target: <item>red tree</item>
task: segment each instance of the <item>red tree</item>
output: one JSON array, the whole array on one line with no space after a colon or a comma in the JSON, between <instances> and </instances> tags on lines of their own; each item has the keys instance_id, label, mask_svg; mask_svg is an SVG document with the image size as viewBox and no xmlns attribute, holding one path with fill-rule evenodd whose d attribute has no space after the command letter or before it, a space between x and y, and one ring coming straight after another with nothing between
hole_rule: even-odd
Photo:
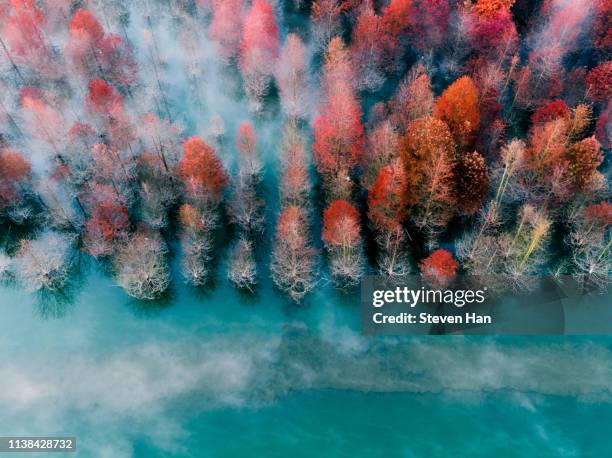
<instances>
[{"instance_id":1,"label":"red tree","mask_svg":"<svg viewBox=\"0 0 612 458\"><path fill-rule=\"evenodd\" d=\"M602 224L600 225L608 226L612 225L612 205L607 202L603 201L598 204L594 204L587 206L584 210L584 217L586 221Z\"/></svg>"},{"instance_id":2,"label":"red tree","mask_svg":"<svg viewBox=\"0 0 612 458\"><path fill-rule=\"evenodd\" d=\"M412 40L417 49L424 52L440 47L442 44L446 35L449 23L450 13L450 8L448 0L414 0L412 10L413 14L411 19L412 25Z\"/></svg>"},{"instance_id":3,"label":"red tree","mask_svg":"<svg viewBox=\"0 0 612 458\"><path fill-rule=\"evenodd\" d=\"M337 200L332 202L324 212L322 238L326 245L333 248L355 248L361 241L359 217L359 213L351 204L344 200Z\"/></svg>"},{"instance_id":4,"label":"red tree","mask_svg":"<svg viewBox=\"0 0 612 458\"><path fill-rule=\"evenodd\" d=\"M19 71L19 66L24 65L46 76L56 76L57 70L52 60L51 48L46 41L42 27L44 23L44 17L33 1L13 1L11 3L15 14L8 15L4 23L0 22L2 37L10 51L10 58Z\"/></svg>"},{"instance_id":5,"label":"red tree","mask_svg":"<svg viewBox=\"0 0 612 458\"><path fill-rule=\"evenodd\" d=\"M255 151L256 145L256 139L252 124L249 122L243 122L239 127L237 136L236 141L236 146L239 152L243 155L247 157L252 157Z\"/></svg>"},{"instance_id":6,"label":"red tree","mask_svg":"<svg viewBox=\"0 0 612 458\"><path fill-rule=\"evenodd\" d=\"M104 30L98 20L88 10L80 9L75 12L69 24L69 41L67 47L67 52L71 59L73 64L82 75L87 78L99 73L100 68L97 56L99 52L98 47L104 37Z\"/></svg>"},{"instance_id":7,"label":"red tree","mask_svg":"<svg viewBox=\"0 0 612 458\"><path fill-rule=\"evenodd\" d=\"M380 172L375 182L368 192L368 217L378 232L398 232L401 228L402 221L406 215L405 195L406 187L406 179L405 172L400 161L396 160L393 164L383 167Z\"/></svg>"},{"instance_id":8,"label":"red tree","mask_svg":"<svg viewBox=\"0 0 612 458\"><path fill-rule=\"evenodd\" d=\"M559 99L546 102L533 113L531 120L534 125L543 124L559 118L563 119L569 122L570 116L570 111L564 101Z\"/></svg>"},{"instance_id":9,"label":"red tree","mask_svg":"<svg viewBox=\"0 0 612 458\"><path fill-rule=\"evenodd\" d=\"M457 159L453 169L454 195L457 208L464 214L474 214L479 210L489 189L489 179L486 164L482 155L474 151L474 152L462 154Z\"/></svg>"},{"instance_id":10,"label":"red tree","mask_svg":"<svg viewBox=\"0 0 612 458\"><path fill-rule=\"evenodd\" d=\"M111 255L119 242L127 240L129 225L128 210L124 205L111 202L102 202L93 209L90 219L85 223L85 231L84 240L85 250L93 256L97 257Z\"/></svg>"},{"instance_id":11,"label":"red tree","mask_svg":"<svg viewBox=\"0 0 612 458\"><path fill-rule=\"evenodd\" d=\"M103 114L108 114L119 107L123 107L123 98L117 92L113 86L100 79L95 79L90 81L86 98L87 107L92 113Z\"/></svg>"},{"instance_id":12,"label":"red tree","mask_svg":"<svg viewBox=\"0 0 612 458\"><path fill-rule=\"evenodd\" d=\"M215 200L220 199L222 190L228 184L228 178L224 170L221 162L218 158L214 149L198 137L191 137L184 142L183 147L183 156L179 163L179 172L182 179L187 185L189 191L195 194L203 192L207 194Z\"/></svg>"},{"instance_id":13,"label":"red tree","mask_svg":"<svg viewBox=\"0 0 612 458\"><path fill-rule=\"evenodd\" d=\"M447 286L452 280L455 277L458 265L451 253L443 249L438 249L420 263L419 267L421 270L424 280L430 285L443 288Z\"/></svg>"},{"instance_id":14,"label":"red tree","mask_svg":"<svg viewBox=\"0 0 612 458\"><path fill-rule=\"evenodd\" d=\"M587 75L585 83L586 87L586 94L592 101L605 102L612 98L612 60L609 60L592 69Z\"/></svg>"},{"instance_id":15,"label":"red tree","mask_svg":"<svg viewBox=\"0 0 612 458\"><path fill-rule=\"evenodd\" d=\"M238 55L241 38L242 26L245 4L245 0L215 0L212 2L213 10L213 17L208 29L208 37L219 44L219 53L222 59L228 62L234 59Z\"/></svg>"}]
</instances>

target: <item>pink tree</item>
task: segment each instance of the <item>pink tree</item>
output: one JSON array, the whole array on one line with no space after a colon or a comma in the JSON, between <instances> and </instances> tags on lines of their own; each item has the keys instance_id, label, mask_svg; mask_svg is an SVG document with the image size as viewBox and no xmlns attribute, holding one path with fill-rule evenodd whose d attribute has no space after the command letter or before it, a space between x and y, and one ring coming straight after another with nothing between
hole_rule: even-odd
<instances>
[{"instance_id":1,"label":"pink tree","mask_svg":"<svg viewBox=\"0 0 612 458\"><path fill-rule=\"evenodd\" d=\"M235 59L238 54L241 40L242 23L244 18L245 0L212 0L213 13L213 17L208 29L208 34L209 38L217 43L220 57L226 62L230 62Z\"/></svg>"},{"instance_id":2,"label":"pink tree","mask_svg":"<svg viewBox=\"0 0 612 458\"><path fill-rule=\"evenodd\" d=\"M254 0L245 20L240 48L239 66L244 80L245 90L250 103L250 108L254 111L259 111L262 107L263 99L269 88L272 78L274 67L279 51L279 32L272 6L266 0Z\"/></svg>"},{"instance_id":3,"label":"pink tree","mask_svg":"<svg viewBox=\"0 0 612 458\"><path fill-rule=\"evenodd\" d=\"M283 46L278 62L275 74L280 94L281 103L287 116L294 119L306 117L309 111L309 96L307 84L308 72L307 52L305 46L297 35L293 34L289 34Z\"/></svg>"}]
</instances>

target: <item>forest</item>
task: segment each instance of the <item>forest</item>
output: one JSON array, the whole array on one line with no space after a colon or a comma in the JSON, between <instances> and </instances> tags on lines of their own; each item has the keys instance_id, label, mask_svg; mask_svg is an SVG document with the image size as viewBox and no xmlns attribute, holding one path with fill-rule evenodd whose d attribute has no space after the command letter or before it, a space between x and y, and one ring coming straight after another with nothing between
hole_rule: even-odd
<instances>
[{"instance_id":1,"label":"forest","mask_svg":"<svg viewBox=\"0 0 612 458\"><path fill-rule=\"evenodd\" d=\"M610 202L610 149L612 145L612 0L139 0L0 0L0 277L34 293L61 291L77 273L83 257L94 259L130 297L151 301L163 296L173 282L184 282L195 288L214 287L213 277L224 277L247 294L256 291L263 278L271 279L279 293L298 303L321 282L330 282L340 290L352 290L368 273L394 278L417 273L430 285L444 287L458 274L499 276L507 287L525 289L536 275L573 276L605 288L612 271L612 206ZM228 260L223 272L217 258L223 248Z\"/></svg>"}]
</instances>

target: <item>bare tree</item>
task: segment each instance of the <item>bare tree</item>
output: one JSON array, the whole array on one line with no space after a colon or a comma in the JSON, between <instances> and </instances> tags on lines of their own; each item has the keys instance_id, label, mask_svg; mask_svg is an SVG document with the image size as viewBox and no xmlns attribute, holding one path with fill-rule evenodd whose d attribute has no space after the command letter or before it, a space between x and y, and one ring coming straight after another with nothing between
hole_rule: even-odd
<instances>
[{"instance_id":1,"label":"bare tree","mask_svg":"<svg viewBox=\"0 0 612 458\"><path fill-rule=\"evenodd\" d=\"M138 299L152 300L158 298L167 288L170 282L170 271L166 258L167 248L160 236L156 233L137 232L130 239L118 252L114 260L117 282L125 291L129 295Z\"/></svg>"}]
</instances>

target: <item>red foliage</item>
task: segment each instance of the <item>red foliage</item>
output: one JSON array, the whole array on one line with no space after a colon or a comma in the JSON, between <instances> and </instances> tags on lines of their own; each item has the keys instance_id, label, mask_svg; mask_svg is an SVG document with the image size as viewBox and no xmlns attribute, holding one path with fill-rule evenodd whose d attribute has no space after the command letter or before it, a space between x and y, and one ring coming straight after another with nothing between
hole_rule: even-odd
<instances>
[{"instance_id":1,"label":"red foliage","mask_svg":"<svg viewBox=\"0 0 612 458\"><path fill-rule=\"evenodd\" d=\"M42 100L38 90L34 88L25 87L20 92L21 103L24 114L27 127L35 137L50 145L52 149L58 152L59 147L64 140L65 126L65 122L61 114Z\"/></svg>"},{"instance_id":2,"label":"red foliage","mask_svg":"<svg viewBox=\"0 0 612 458\"><path fill-rule=\"evenodd\" d=\"M534 125L543 124L559 118L569 121L570 117L570 111L564 101L560 99L546 102L533 113L531 120Z\"/></svg>"},{"instance_id":3,"label":"red foliage","mask_svg":"<svg viewBox=\"0 0 612 458\"><path fill-rule=\"evenodd\" d=\"M593 101L605 102L612 98L612 61L609 60L592 69L587 75L585 83L587 90L586 94Z\"/></svg>"},{"instance_id":4,"label":"red foliage","mask_svg":"<svg viewBox=\"0 0 612 458\"><path fill-rule=\"evenodd\" d=\"M354 247L361 241L359 219L359 213L351 204L344 200L334 200L325 211L324 209L322 238L326 245L330 247Z\"/></svg>"},{"instance_id":5,"label":"red foliage","mask_svg":"<svg viewBox=\"0 0 612 458\"><path fill-rule=\"evenodd\" d=\"M220 56L227 61L234 59L238 54L241 37L245 4L245 0L216 0L212 2L213 4L213 16L208 29L208 35L210 39L218 43Z\"/></svg>"},{"instance_id":6,"label":"red foliage","mask_svg":"<svg viewBox=\"0 0 612 458\"><path fill-rule=\"evenodd\" d=\"M445 286L455 277L457 269L459 265L450 252L443 249L438 249L420 263L419 267L426 282L434 285Z\"/></svg>"},{"instance_id":7,"label":"red foliage","mask_svg":"<svg viewBox=\"0 0 612 458\"><path fill-rule=\"evenodd\" d=\"M358 163L363 152L364 136L364 129L361 123L361 109L358 101L348 88L345 94L339 93L331 95L322 108L320 115L315 118L313 122L314 138L313 151L318 172L322 174L334 174L342 170L346 172Z\"/></svg>"},{"instance_id":8,"label":"red foliage","mask_svg":"<svg viewBox=\"0 0 612 458\"><path fill-rule=\"evenodd\" d=\"M406 206L404 200L406 188L406 178L404 170L400 161L396 160L393 164L383 167L380 172L374 184L368 192L368 216L377 230L380 231L396 232L400 228L406 212Z\"/></svg>"},{"instance_id":9,"label":"red foliage","mask_svg":"<svg viewBox=\"0 0 612 458\"><path fill-rule=\"evenodd\" d=\"M480 120L479 103L479 93L478 89L471 78L467 76L463 76L450 85L441 95L437 100L434 109L434 116L446 122L458 144L465 149L472 145L479 127Z\"/></svg>"},{"instance_id":10,"label":"red foliage","mask_svg":"<svg viewBox=\"0 0 612 458\"><path fill-rule=\"evenodd\" d=\"M382 9L382 23L383 27L392 37L399 38L407 33L411 24L411 17L413 13L413 7L412 0L390 0L389 4Z\"/></svg>"},{"instance_id":11,"label":"red foliage","mask_svg":"<svg viewBox=\"0 0 612 458\"><path fill-rule=\"evenodd\" d=\"M355 68L358 72L358 86L363 89L376 90L384 83L384 71L389 68L391 61L395 56L399 42L384 26L384 22L381 17L375 14L370 2L366 2L362 7L353 31L351 43L351 57Z\"/></svg>"},{"instance_id":12,"label":"red foliage","mask_svg":"<svg viewBox=\"0 0 612 458\"><path fill-rule=\"evenodd\" d=\"M422 65L416 65L400 83L389 105L391 113L391 121L400 131L404 131L411 122L422 117L430 115L433 107L434 99L430 79Z\"/></svg>"},{"instance_id":13,"label":"red foliage","mask_svg":"<svg viewBox=\"0 0 612 458\"><path fill-rule=\"evenodd\" d=\"M220 199L223 188L228 184L228 178L224 170L221 162L218 158L214 149L198 137L191 137L184 142L183 147L183 156L179 163L179 172L181 177L187 185L190 192L195 193L203 192L211 194L214 199Z\"/></svg>"},{"instance_id":14,"label":"red foliage","mask_svg":"<svg viewBox=\"0 0 612 458\"><path fill-rule=\"evenodd\" d=\"M612 205L607 202L603 201L598 204L593 204L589 206L584 209L584 217L587 221L599 223L605 226L609 226L612 225Z\"/></svg>"},{"instance_id":15,"label":"red foliage","mask_svg":"<svg viewBox=\"0 0 612 458\"><path fill-rule=\"evenodd\" d=\"M74 14L69 25L69 31L72 39L77 39L90 46L96 46L97 43L102 40L104 34L104 30L98 20L87 10L83 9L79 9Z\"/></svg>"},{"instance_id":16,"label":"red foliage","mask_svg":"<svg viewBox=\"0 0 612 458\"><path fill-rule=\"evenodd\" d=\"M47 76L54 76L56 69L52 64L51 49L46 42L41 27L45 21L41 12L31 0L11 1L15 14L8 15L1 29L3 39L10 50L12 60L20 65L26 65Z\"/></svg>"},{"instance_id":17,"label":"red foliage","mask_svg":"<svg viewBox=\"0 0 612 458\"><path fill-rule=\"evenodd\" d=\"M253 128L252 124L249 122L245 122L240 125L238 130L238 134L236 140L236 146L239 152L243 155L250 157L254 154L256 146L256 137Z\"/></svg>"},{"instance_id":18,"label":"red foliage","mask_svg":"<svg viewBox=\"0 0 612 458\"><path fill-rule=\"evenodd\" d=\"M103 114L108 114L122 108L123 100L120 94L119 95L113 86L100 79L96 79L89 82L88 93L86 97L87 108L94 113Z\"/></svg>"}]
</instances>

